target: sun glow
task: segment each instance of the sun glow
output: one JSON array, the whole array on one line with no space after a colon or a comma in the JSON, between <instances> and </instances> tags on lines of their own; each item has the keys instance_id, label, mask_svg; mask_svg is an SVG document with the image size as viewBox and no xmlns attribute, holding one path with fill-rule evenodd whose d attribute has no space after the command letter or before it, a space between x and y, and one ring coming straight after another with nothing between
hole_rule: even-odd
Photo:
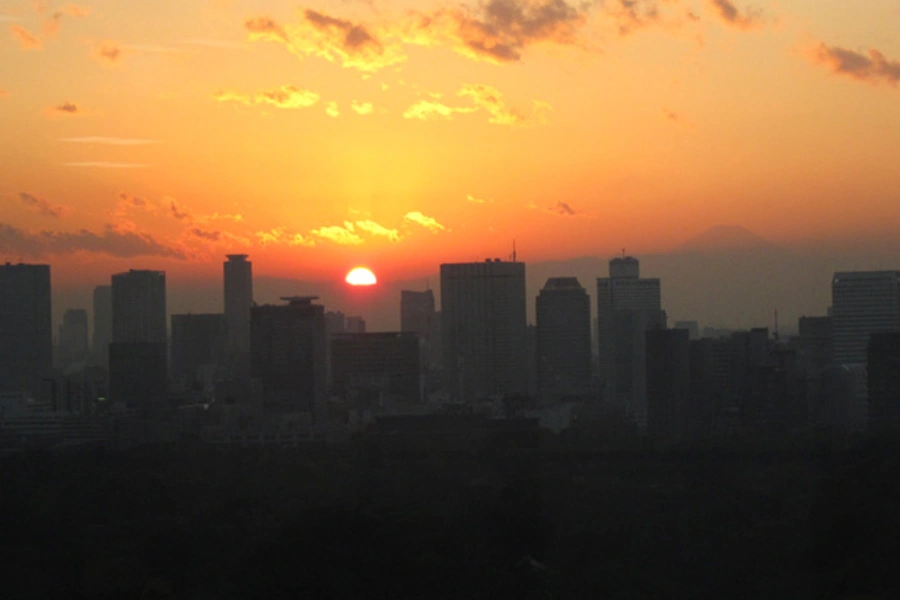
<instances>
[{"instance_id":1,"label":"sun glow","mask_svg":"<svg viewBox=\"0 0 900 600\"><path fill-rule=\"evenodd\" d=\"M369 286L377 284L377 279L373 272L369 269L364 267L356 267L349 272L344 280L349 284L355 286Z\"/></svg>"}]
</instances>

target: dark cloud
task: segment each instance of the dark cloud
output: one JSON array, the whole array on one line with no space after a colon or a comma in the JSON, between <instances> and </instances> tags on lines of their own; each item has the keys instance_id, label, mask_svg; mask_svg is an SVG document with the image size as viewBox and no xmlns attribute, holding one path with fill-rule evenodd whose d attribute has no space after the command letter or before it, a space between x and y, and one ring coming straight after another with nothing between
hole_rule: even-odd
<instances>
[{"instance_id":1,"label":"dark cloud","mask_svg":"<svg viewBox=\"0 0 900 600\"><path fill-rule=\"evenodd\" d=\"M221 233L217 231L206 231L199 228L193 228L192 233L196 236L208 240L213 241L217 241L221 238Z\"/></svg>"},{"instance_id":2,"label":"dark cloud","mask_svg":"<svg viewBox=\"0 0 900 600\"><path fill-rule=\"evenodd\" d=\"M743 13L729 0L709 0L719 17L726 23L732 26L742 29L751 29L762 24L762 15L758 10L748 9Z\"/></svg>"},{"instance_id":3,"label":"dark cloud","mask_svg":"<svg viewBox=\"0 0 900 600\"><path fill-rule=\"evenodd\" d=\"M73 232L43 231L33 233L0 222L0 252L21 257L36 258L49 255L67 254L81 251L106 254L117 257L156 256L184 260L187 256L180 250L166 245L145 234L118 231L107 225L102 232L98 233L83 229Z\"/></svg>"},{"instance_id":4,"label":"dark cloud","mask_svg":"<svg viewBox=\"0 0 900 600\"><path fill-rule=\"evenodd\" d=\"M113 64L118 63L123 56L123 51L120 46L112 42L105 42L94 50L94 56L101 61Z\"/></svg>"},{"instance_id":5,"label":"dark cloud","mask_svg":"<svg viewBox=\"0 0 900 600\"><path fill-rule=\"evenodd\" d=\"M52 107L50 111L57 113L68 114L73 115L79 113L79 107L74 104L69 102L65 102L65 103Z\"/></svg>"},{"instance_id":6,"label":"dark cloud","mask_svg":"<svg viewBox=\"0 0 900 600\"><path fill-rule=\"evenodd\" d=\"M656 0L616 0L606 5L606 11L618 24L619 34L625 35L654 23L659 20L660 16Z\"/></svg>"},{"instance_id":7,"label":"dark cloud","mask_svg":"<svg viewBox=\"0 0 900 600\"><path fill-rule=\"evenodd\" d=\"M304 14L307 21L317 29L340 32L343 36L342 45L346 51L356 51L367 47L380 53L384 48L363 25L356 25L347 20L332 17L307 8Z\"/></svg>"},{"instance_id":8,"label":"dark cloud","mask_svg":"<svg viewBox=\"0 0 900 600\"><path fill-rule=\"evenodd\" d=\"M68 211L65 207L53 204L47 200L22 191L19 195L20 201L31 210L43 216L54 218L58 218L68 213Z\"/></svg>"},{"instance_id":9,"label":"dark cloud","mask_svg":"<svg viewBox=\"0 0 900 600\"><path fill-rule=\"evenodd\" d=\"M287 35L284 29L273 20L267 17L258 17L245 20L245 27L251 35L263 37L269 37L277 39L281 41L287 41Z\"/></svg>"},{"instance_id":10,"label":"dark cloud","mask_svg":"<svg viewBox=\"0 0 900 600\"><path fill-rule=\"evenodd\" d=\"M577 215L577 212L567 203L562 201L558 201L554 207L547 209L550 212L564 216L573 217Z\"/></svg>"},{"instance_id":11,"label":"dark cloud","mask_svg":"<svg viewBox=\"0 0 900 600\"><path fill-rule=\"evenodd\" d=\"M667 119L673 122L678 122L680 119L679 115L673 111L669 109L663 108L662 110L664 114Z\"/></svg>"},{"instance_id":12,"label":"dark cloud","mask_svg":"<svg viewBox=\"0 0 900 600\"><path fill-rule=\"evenodd\" d=\"M857 80L875 84L885 82L891 85L897 85L900 80L900 61L887 59L879 50L871 49L865 54L835 46L828 46L823 43L818 46L813 56L814 61L827 67L835 74L846 76Z\"/></svg>"},{"instance_id":13,"label":"dark cloud","mask_svg":"<svg viewBox=\"0 0 900 600\"><path fill-rule=\"evenodd\" d=\"M180 206L180 204L175 200L171 200L170 205L171 210L172 214L176 219L181 220L190 219L190 215L188 211Z\"/></svg>"}]
</instances>

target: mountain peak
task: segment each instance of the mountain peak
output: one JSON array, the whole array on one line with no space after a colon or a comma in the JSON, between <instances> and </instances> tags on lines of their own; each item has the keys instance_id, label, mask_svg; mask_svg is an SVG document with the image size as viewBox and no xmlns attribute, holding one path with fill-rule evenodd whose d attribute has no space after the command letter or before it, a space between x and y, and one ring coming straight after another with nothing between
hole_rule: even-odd
<instances>
[{"instance_id":1,"label":"mountain peak","mask_svg":"<svg viewBox=\"0 0 900 600\"><path fill-rule=\"evenodd\" d=\"M676 247L674 252L704 252L729 250L774 249L774 245L760 236L741 226L735 225L719 225L710 228Z\"/></svg>"}]
</instances>

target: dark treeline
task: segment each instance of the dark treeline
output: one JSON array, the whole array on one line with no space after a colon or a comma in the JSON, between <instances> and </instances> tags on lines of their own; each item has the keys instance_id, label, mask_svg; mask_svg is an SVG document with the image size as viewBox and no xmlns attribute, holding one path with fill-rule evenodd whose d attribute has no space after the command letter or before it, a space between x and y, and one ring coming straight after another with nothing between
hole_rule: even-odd
<instances>
[{"instance_id":1,"label":"dark treeline","mask_svg":"<svg viewBox=\"0 0 900 600\"><path fill-rule=\"evenodd\" d=\"M400 453L378 436L359 437L346 444L295 449L215 447L192 443L143 447L124 452L85 449L54 453L28 452L0 458L2 534L0 548L5 598L702 598L891 598L900 588L900 572L894 564L900 548L900 440L813 438L766 451L756 447L645 449L597 452L571 440L546 434L537 445L489 444L468 450L404 447Z\"/></svg>"}]
</instances>

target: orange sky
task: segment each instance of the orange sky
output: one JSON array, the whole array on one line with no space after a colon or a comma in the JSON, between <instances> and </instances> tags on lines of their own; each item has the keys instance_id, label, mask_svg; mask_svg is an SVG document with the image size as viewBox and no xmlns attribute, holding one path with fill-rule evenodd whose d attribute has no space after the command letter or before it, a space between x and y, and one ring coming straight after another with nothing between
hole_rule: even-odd
<instances>
[{"instance_id":1,"label":"orange sky","mask_svg":"<svg viewBox=\"0 0 900 600\"><path fill-rule=\"evenodd\" d=\"M479 3L389 1L296 3L240 0L125 2L118 0L87 0L83 3L10 0L0 10L0 259L53 263L55 280L104 282L109 273L128 268L155 268L183 276L219 277L226 252L250 253L258 274L340 280L351 265L368 263L383 280L434 272L438 263L507 255L514 237L526 261L615 253L624 246L635 253L662 252L715 224L740 224L778 243L787 245L882 235L900 227L900 39L896 35L900 6L895 0L831 3L809 0L613 0L583 4L572 0L490 0Z\"/></svg>"}]
</instances>

